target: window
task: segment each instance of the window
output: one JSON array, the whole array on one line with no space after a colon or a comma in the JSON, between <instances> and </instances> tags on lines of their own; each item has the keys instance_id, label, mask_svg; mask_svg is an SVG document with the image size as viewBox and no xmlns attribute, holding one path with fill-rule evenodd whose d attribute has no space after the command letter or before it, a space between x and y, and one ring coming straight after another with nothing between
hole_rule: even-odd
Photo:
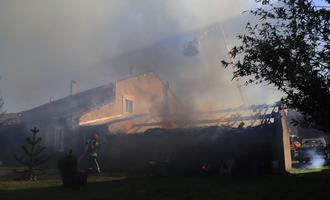
<instances>
[{"instance_id":1,"label":"window","mask_svg":"<svg viewBox=\"0 0 330 200\"><path fill-rule=\"evenodd\" d=\"M57 127L56 129L55 127L54 140L54 146L55 150L59 152L63 152L64 150L64 132L63 128Z\"/></svg>"},{"instance_id":2,"label":"window","mask_svg":"<svg viewBox=\"0 0 330 200\"><path fill-rule=\"evenodd\" d=\"M132 113L133 111L133 101L128 99L125 99L125 112L128 113Z\"/></svg>"}]
</instances>

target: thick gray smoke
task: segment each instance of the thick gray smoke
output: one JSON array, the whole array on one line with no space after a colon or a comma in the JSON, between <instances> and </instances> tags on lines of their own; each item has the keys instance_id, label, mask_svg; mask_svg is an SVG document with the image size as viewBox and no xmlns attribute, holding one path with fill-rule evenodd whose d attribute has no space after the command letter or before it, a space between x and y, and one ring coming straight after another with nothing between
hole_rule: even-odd
<instances>
[{"instance_id":1,"label":"thick gray smoke","mask_svg":"<svg viewBox=\"0 0 330 200\"><path fill-rule=\"evenodd\" d=\"M307 167L305 168L315 169L322 168L325 164L326 162L324 156L323 156L319 153L315 151L317 150L309 150L307 153L307 155L311 158L310 162L311 163L304 167Z\"/></svg>"},{"instance_id":2,"label":"thick gray smoke","mask_svg":"<svg viewBox=\"0 0 330 200\"><path fill-rule=\"evenodd\" d=\"M10 0L0 1L0 63L1 87L7 110L11 112L24 110L47 102L51 96L56 99L66 96L69 92L69 83L72 79L77 81L79 91L107 83L128 74L129 66L133 66L136 73L148 70L154 71L159 74L163 79L171 82L171 86L178 95L191 100L192 104L206 105L222 106L241 105L234 82L230 82L231 77L230 70L224 70L220 64L220 60L226 57L223 39L219 31L214 31L201 41L201 53L195 57L184 57L183 52L183 47L185 43L199 36L219 22L223 23L227 33L229 43L233 43L234 36L238 34L244 25L238 17L242 11L253 7L253 0L169 0L165 1L161 0L100 0L96 1L82 0L32 0L28 1Z\"/></svg>"}]
</instances>

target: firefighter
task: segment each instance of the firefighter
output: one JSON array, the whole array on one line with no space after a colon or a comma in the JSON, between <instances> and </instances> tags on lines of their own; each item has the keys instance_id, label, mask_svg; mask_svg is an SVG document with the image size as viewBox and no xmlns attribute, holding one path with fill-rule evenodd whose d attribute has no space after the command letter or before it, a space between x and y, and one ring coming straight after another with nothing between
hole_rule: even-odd
<instances>
[{"instance_id":1,"label":"firefighter","mask_svg":"<svg viewBox=\"0 0 330 200\"><path fill-rule=\"evenodd\" d=\"M100 138L98 134L96 133L95 133L91 135L91 136L86 142L85 147L85 151L83 155L82 155L80 159L81 161L86 154L87 154L89 163L88 164L90 169L94 170L92 169L95 167L97 173L101 174L101 171L98 159L98 152L100 148Z\"/></svg>"}]
</instances>

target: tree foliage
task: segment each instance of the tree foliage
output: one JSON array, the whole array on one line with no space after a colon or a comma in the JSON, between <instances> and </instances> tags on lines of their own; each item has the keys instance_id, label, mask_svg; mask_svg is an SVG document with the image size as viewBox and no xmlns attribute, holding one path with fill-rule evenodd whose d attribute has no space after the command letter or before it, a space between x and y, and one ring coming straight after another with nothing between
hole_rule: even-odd
<instances>
[{"instance_id":1,"label":"tree foliage","mask_svg":"<svg viewBox=\"0 0 330 200\"><path fill-rule=\"evenodd\" d=\"M45 147L39 144L42 140L42 138L37 135L39 131L37 128L32 128L34 129L31 129L32 134L31 136L26 138L26 145L23 145L22 148L24 154L23 155L19 157L15 154L15 158L18 162L26 167L26 169L22 171L18 171L18 172L23 174L22 178L27 178L30 180L37 180L37 176L42 170L41 166L48 160L48 158L44 153L46 147Z\"/></svg>"},{"instance_id":2,"label":"tree foliage","mask_svg":"<svg viewBox=\"0 0 330 200\"><path fill-rule=\"evenodd\" d=\"M232 48L229 54L236 61L222 61L225 67L231 66L234 70L234 78L238 78L243 77L247 78L246 84L257 83L263 82L274 85L287 95L282 100L288 107L298 109L305 117L304 124L323 130L330 131L330 120L330 70L330 0L323 1L324 6L316 6L312 0L255 0L259 3L263 3L260 7L248 12L258 19L256 24L247 23L244 33L238 36L240 44Z\"/></svg>"}]
</instances>

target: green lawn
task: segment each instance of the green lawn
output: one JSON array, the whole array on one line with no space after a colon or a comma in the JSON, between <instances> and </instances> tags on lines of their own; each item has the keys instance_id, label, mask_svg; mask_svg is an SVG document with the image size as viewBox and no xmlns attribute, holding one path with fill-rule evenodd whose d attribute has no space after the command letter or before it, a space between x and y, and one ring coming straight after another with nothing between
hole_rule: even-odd
<instances>
[{"instance_id":1,"label":"green lawn","mask_svg":"<svg viewBox=\"0 0 330 200\"><path fill-rule=\"evenodd\" d=\"M321 167L323 168L318 168L302 169L293 169L289 172L292 174L303 174L310 173L321 172L327 170L329 170L329 167Z\"/></svg>"},{"instance_id":2,"label":"green lawn","mask_svg":"<svg viewBox=\"0 0 330 200\"><path fill-rule=\"evenodd\" d=\"M79 189L61 188L61 181L55 177L35 182L19 181L0 181L0 200L21 199L46 199L62 199L60 200L73 199L81 200L86 199L128 199L132 200L147 199L153 200L162 199L176 199L180 200L185 199L251 199L255 200L288 199L292 200L297 199L301 200L304 199L314 200L319 199L330 199L330 172L323 172L321 173L304 174L285 176L274 175L262 176L245 176L205 177L198 176L194 177L133 177L129 178L105 176L96 176L90 177L88 185Z\"/></svg>"}]
</instances>

